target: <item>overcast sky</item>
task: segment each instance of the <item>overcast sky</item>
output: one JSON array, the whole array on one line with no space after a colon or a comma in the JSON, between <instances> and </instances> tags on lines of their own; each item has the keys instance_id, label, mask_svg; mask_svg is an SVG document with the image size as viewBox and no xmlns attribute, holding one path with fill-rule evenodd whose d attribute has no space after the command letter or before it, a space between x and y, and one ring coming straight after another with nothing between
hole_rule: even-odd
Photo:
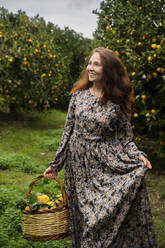
<instances>
[{"instance_id":1,"label":"overcast sky","mask_svg":"<svg viewBox=\"0 0 165 248\"><path fill-rule=\"evenodd\" d=\"M98 18L97 15L93 14L91 10L99 9L102 0L0 0L0 8L2 6L10 11L16 13L20 9L26 12L28 16L32 17L38 14L46 20L51 22L57 25L61 28L64 28L64 26L69 26L69 28L73 29L78 33L82 33L84 37L92 38L92 32L94 32L97 26L97 22Z\"/></svg>"}]
</instances>

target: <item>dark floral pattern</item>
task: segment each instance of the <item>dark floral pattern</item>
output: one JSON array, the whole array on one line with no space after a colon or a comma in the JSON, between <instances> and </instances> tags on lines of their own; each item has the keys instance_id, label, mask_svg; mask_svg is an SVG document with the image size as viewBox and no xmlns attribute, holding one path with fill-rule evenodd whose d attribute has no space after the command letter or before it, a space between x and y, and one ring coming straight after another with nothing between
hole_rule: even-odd
<instances>
[{"instance_id":1,"label":"dark floral pattern","mask_svg":"<svg viewBox=\"0 0 165 248\"><path fill-rule=\"evenodd\" d=\"M148 169L139 158L140 153L146 156L145 152L139 151L133 140L133 135L130 121L125 115L120 113L120 106L109 101L106 106L103 106L97 97L91 94L89 88L88 90L76 91L71 98L63 134L56 154L54 160L50 162L52 169L58 172L64 167L65 173L65 184L70 215L72 222L72 242L73 248L156 248L154 231L152 225L152 217L144 178Z\"/></svg>"}]
</instances>

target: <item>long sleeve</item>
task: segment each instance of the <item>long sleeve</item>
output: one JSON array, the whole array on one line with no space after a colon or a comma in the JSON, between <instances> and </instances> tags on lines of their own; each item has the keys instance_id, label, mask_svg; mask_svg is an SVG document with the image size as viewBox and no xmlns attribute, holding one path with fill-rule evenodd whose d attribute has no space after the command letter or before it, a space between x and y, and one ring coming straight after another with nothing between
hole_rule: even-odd
<instances>
[{"instance_id":1,"label":"long sleeve","mask_svg":"<svg viewBox=\"0 0 165 248\"><path fill-rule=\"evenodd\" d=\"M118 138L120 141L123 147L124 152L126 152L130 158L135 159L139 159L139 155L143 155L143 156L147 157L147 156L144 152L139 150L134 142L134 135L132 129L132 128L129 117L126 116L126 114L121 113L119 114L118 125L118 131L117 129Z\"/></svg>"},{"instance_id":2,"label":"long sleeve","mask_svg":"<svg viewBox=\"0 0 165 248\"><path fill-rule=\"evenodd\" d=\"M63 167L65 160L66 162L67 156L67 145L71 135L73 131L75 118L75 101L77 93L77 90L76 92L72 94L69 104L68 110L65 123L63 134L62 134L60 142L53 161L50 162L50 164L53 170L57 172L59 172Z\"/></svg>"}]
</instances>

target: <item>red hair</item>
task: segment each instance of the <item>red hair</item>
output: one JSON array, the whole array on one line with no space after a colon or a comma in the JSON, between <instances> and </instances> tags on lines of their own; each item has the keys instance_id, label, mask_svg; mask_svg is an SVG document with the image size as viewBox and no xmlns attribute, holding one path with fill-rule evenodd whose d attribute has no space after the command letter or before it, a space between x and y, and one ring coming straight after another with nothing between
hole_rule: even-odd
<instances>
[{"instance_id":1,"label":"red hair","mask_svg":"<svg viewBox=\"0 0 165 248\"><path fill-rule=\"evenodd\" d=\"M103 94L100 100L102 104L106 104L108 100L110 100L115 103L119 105L121 109L121 111L130 116L132 111L132 107L134 102L133 89L129 79L128 74L121 60L112 50L103 48L99 47L101 48L96 48L92 50L87 61L87 65L93 53L99 53L101 61L103 68L103 75L102 88ZM93 83L89 81L88 74L87 70L86 69L81 72L80 77L78 80L74 85L70 93L71 94L72 94L77 90L82 90L89 89L93 84Z\"/></svg>"}]
</instances>

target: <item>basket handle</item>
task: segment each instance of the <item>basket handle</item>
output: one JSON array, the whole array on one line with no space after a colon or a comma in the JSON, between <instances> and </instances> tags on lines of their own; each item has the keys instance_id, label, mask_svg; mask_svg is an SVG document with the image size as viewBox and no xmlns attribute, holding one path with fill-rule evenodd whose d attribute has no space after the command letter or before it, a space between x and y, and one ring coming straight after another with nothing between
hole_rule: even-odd
<instances>
[{"instance_id":1,"label":"basket handle","mask_svg":"<svg viewBox=\"0 0 165 248\"><path fill-rule=\"evenodd\" d=\"M58 183L60 187L62 193L63 201L64 205L66 205L66 195L64 187L62 182L56 175L54 179L58 182ZM35 183L39 180L44 177L43 173L42 175L40 175L36 178L30 183L28 191L25 198L27 199L30 194Z\"/></svg>"}]
</instances>

